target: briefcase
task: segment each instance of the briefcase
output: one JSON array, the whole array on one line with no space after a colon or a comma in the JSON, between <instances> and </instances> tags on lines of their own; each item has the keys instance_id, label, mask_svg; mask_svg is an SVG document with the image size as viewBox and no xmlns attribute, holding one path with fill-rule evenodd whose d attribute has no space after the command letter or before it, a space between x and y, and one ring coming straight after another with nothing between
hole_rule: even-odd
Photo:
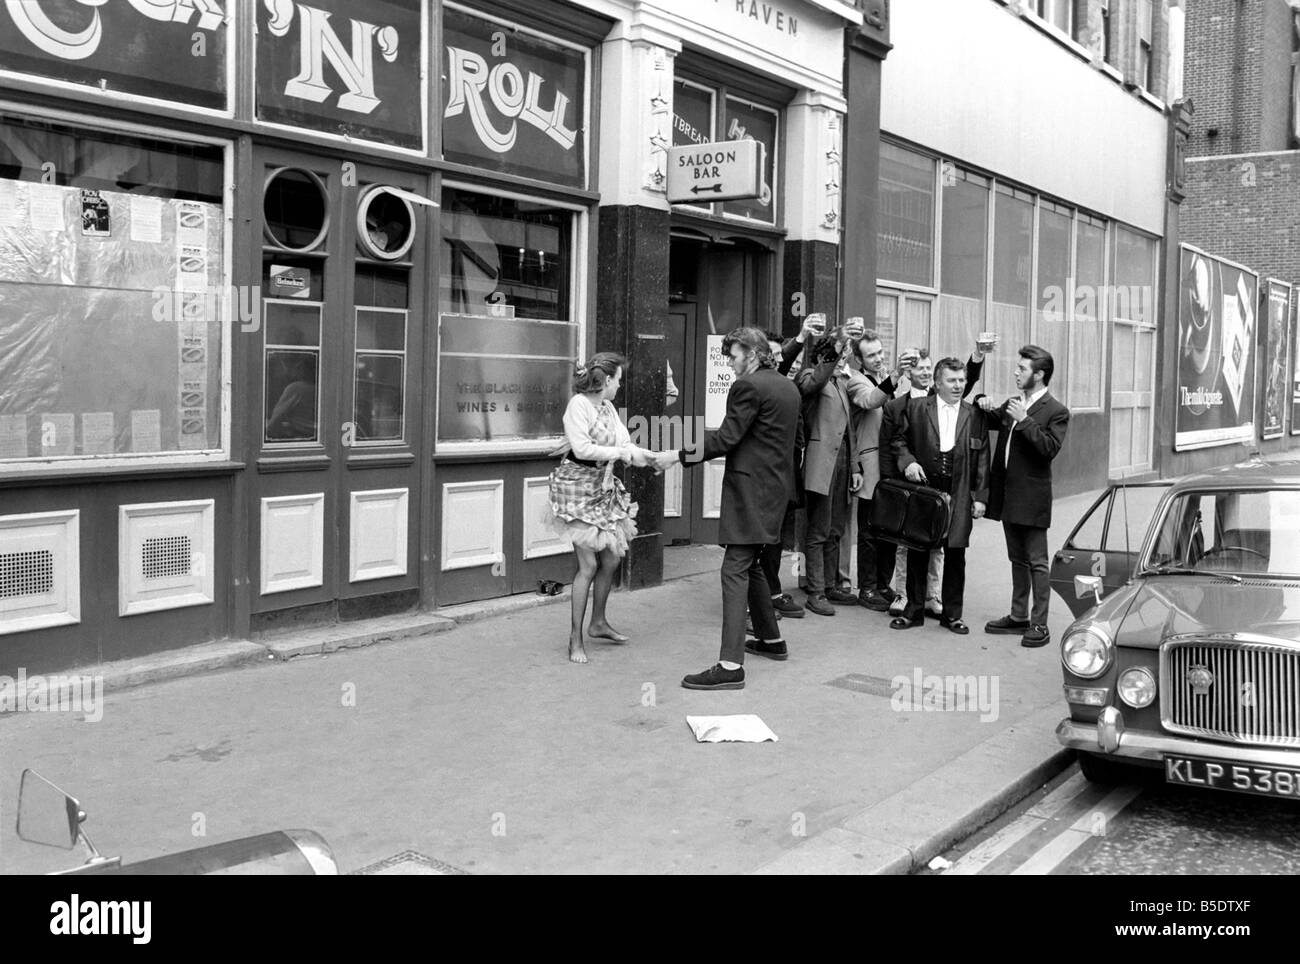
<instances>
[{"instance_id":1,"label":"briefcase","mask_svg":"<svg viewBox=\"0 0 1300 964\"><path fill-rule=\"evenodd\" d=\"M880 479L871 499L868 529L873 536L909 549L929 551L945 546L952 515L951 496L934 488L900 479Z\"/></svg>"}]
</instances>

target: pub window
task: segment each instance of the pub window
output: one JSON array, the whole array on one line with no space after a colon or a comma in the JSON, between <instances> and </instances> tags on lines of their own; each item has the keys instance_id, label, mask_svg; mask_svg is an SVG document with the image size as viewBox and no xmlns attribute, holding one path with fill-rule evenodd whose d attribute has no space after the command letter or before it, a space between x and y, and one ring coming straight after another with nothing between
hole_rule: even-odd
<instances>
[{"instance_id":1,"label":"pub window","mask_svg":"<svg viewBox=\"0 0 1300 964\"><path fill-rule=\"evenodd\" d=\"M319 374L321 351L321 304L269 300L264 305L266 330L264 351L265 355L264 441L268 443L315 443L319 441L318 426L320 405Z\"/></svg>"},{"instance_id":2,"label":"pub window","mask_svg":"<svg viewBox=\"0 0 1300 964\"><path fill-rule=\"evenodd\" d=\"M678 78L674 83L673 119L673 135L672 142L674 147L699 145L716 141L716 93L711 88ZM678 206L710 211L710 205L693 205L683 204Z\"/></svg>"},{"instance_id":3,"label":"pub window","mask_svg":"<svg viewBox=\"0 0 1300 964\"><path fill-rule=\"evenodd\" d=\"M890 281L926 287L932 287L934 280L935 187L935 163L934 159L888 142L882 142L880 151L879 222L878 246L879 256L879 276Z\"/></svg>"},{"instance_id":4,"label":"pub window","mask_svg":"<svg viewBox=\"0 0 1300 964\"><path fill-rule=\"evenodd\" d=\"M226 271L224 194L227 174L223 147L116 134L0 113L0 464L41 460L181 455L219 457L223 449L225 320L234 309Z\"/></svg>"},{"instance_id":5,"label":"pub window","mask_svg":"<svg viewBox=\"0 0 1300 964\"><path fill-rule=\"evenodd\" d=\"M1009 353L1031 341L1031 277L1033 249L1034 197L1029 193L1000 183L995 196L993 255L993 279L989 329L999 334L999 344ZM995 395L1011 394L1015 391L1013 366L1005 363L987 365L983 375L985 392Z\"/></svg>"},{"instance_id":6,"label":"pub window","mask_svg":"<svg viewBox=\"0 0 1300 964\"><path fill-rule=\"evenodd\" d=\"M448 186L442 192L439 315L438 442L475 442L553 438L563 433L562 416L569 397L572 365L581 350L576 305L578 262L575 252L585 216L578 209L553 202L495 194Z\"/></svg>"},{"instance_id":7,"label":"pub window","mask_svg":"<svg viewBox=\"0 0 1300 964\"><path fill-rule=\"evenodd\" d=\"M1034 342L1052 353L1055 368L1054 381L1060 378L1063 385L1069 368L1069 322L1071 311L1072 209L1042 199L1039 214L1038 270L1036 302L1037 314Z\"/></svg>"},{"instance_id":8,"label":"pub window","mask_svg":"<svg viewBox=\"0 0 1300 964\"><path fill-rule=\"evenodd\" d=\"M1089 409L1100 410L1103 406L1103 346L1108 303L1105 268L1107 244L1105 222L1080 212L1076 219L1076 248L1075 289L1071 301L1072 313L1070 328L1068 367L1061 361L1056 362L1064 377L1061 387L1065 389L1067 402L1072 409L1081 410Z\"/></svg>"},{"instance_id":9,"label":"pub window","mask_svg":"<svg viewBox=\"0 0 1300 964\"><path fill-rule=\"evenodd\" d=\"M354 377L354 419L357 443L402 441L404 437L405 388L408 310L408 278L405 270L388 270L359 266L357 272Z\"/></svg>"}]
</instances>

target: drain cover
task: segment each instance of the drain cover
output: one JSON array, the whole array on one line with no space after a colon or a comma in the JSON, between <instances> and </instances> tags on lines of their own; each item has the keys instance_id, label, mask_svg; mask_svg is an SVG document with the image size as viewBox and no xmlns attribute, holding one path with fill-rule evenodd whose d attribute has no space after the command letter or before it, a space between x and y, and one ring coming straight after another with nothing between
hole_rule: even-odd
<instances>
[{"instance_id":1,"label":"drain cover","mask_svg":"<svg viewBox=\"0 0 1300 964\"><path fill-rule=\"evenodd\" d=\"M950 710L955 707L956 700L955 695L949 687L940 692L936 689L924 689L919 692L914 692L914 678L896 677L895 680L861 674L847 674L829 681L825 685L886 698L893 698L898 693L908 705L919 706L927 703L936 707ZM899 679L903 681L900 686L894 681Z\"/></svg>"},{"instance_id":2,"label":"drain cover","mask_svg":"<svg viewBox=\"0 0 1300 964\"><path fill-rule=\"evenodd\" d=\"M352 872L351 875L469 875L467 871L462 870L444 862L433 859L413 851L407 850Z\"/></svg>"}]
</instances>

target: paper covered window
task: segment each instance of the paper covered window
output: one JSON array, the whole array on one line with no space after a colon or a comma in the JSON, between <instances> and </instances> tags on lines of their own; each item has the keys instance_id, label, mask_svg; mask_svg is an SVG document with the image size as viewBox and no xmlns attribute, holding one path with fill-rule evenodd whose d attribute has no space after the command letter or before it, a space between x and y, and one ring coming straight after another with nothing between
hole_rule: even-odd
<instances>
[{"instance_id":1,"label":"paper covered window","mask_svg":"<svg viewBox=\"0 0 1300 964\"><path fill-rule=\"evenodd\" d=\"M0 115L0 465L14 461L202 452L221 450L222 320L231 309L231 293L224 288L223 165L221 148L154 142Z\"/></svg>"}]
</instances>

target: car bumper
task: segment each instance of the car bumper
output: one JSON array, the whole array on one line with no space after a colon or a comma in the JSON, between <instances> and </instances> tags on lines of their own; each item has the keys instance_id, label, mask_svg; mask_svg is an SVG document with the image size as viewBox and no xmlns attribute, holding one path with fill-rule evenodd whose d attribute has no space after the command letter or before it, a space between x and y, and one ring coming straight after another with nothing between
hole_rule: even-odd
<instances>
[{"instance_id":1,"label":"car bumper","mask_svg":"<svg viewBox=\"0 0 1300 964\"><path fill-rule=\"evenodd\" d=\"M1300 767L1300 750L1249 746L1200 740L1161 733L1124 729L1122 715L1112 709L1113 713L1104 713L1095 724L1079 722L1068 718L1061 721L1056 730L1057 740L1066 747L1132 761L1159 764L1167 755L1208 758L1265 766L1292 768Z\"/></svg>"}]
</instances>

